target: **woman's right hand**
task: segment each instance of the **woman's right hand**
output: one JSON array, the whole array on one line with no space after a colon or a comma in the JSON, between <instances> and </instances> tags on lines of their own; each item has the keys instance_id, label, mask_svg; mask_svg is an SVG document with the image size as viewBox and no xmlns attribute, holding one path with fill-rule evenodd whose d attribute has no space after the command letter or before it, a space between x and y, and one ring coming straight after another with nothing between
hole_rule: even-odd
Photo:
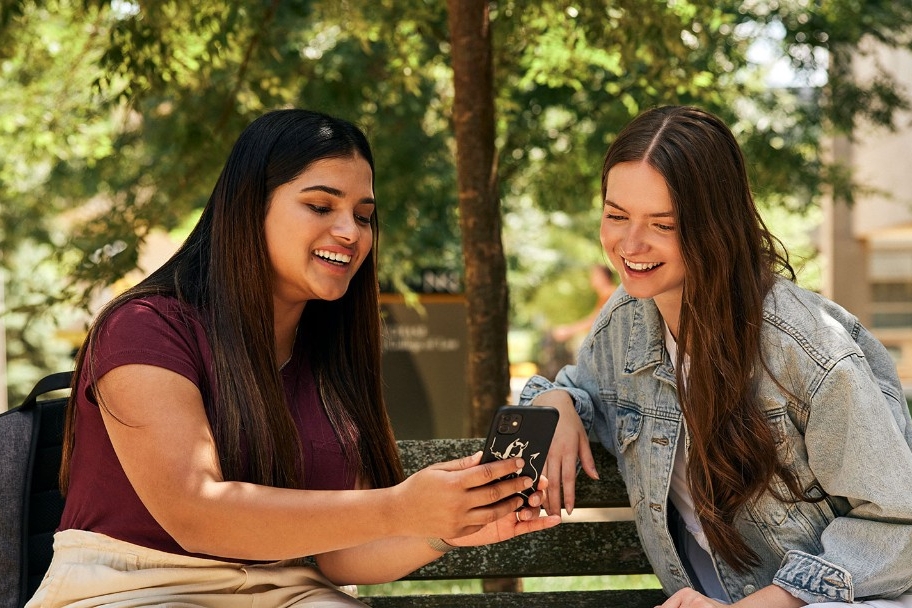
<instances>
[{"instance_id":1,"label":"woman's right hand","mask_svg":"<svg viewBox=\"0 0 912 608\"><path fill-rule=\"evenodd\" d=\"M550 406L558 409L560 417L544 467L544 475L552 482L552 490L548 492L545 508L548 514L559 515L563 496L564 507L569 515L575 506L575 483L578 461L589 477L593 479L599 478L591 451L588 435L574 407L572 399L566 391L557 389L543 392L532 401L533 406Z\"/></svg>"},{"instance_id":2,"label":"woman's right hand","mask_svg":"<svg viewBox=\"0 0 912 608\"><path fill-rule=\"evenodd\" d=\"M532 486L532 478L521 476L497 482L499 478L521 471L524 460L516 458L481 464L481 451L473 455L432 465L417 472L393 488L396 506L392 512L402 518L403 535L448 538L467 536L522 506L522 498L513 495Z\"/></svg>"}]
</instances>

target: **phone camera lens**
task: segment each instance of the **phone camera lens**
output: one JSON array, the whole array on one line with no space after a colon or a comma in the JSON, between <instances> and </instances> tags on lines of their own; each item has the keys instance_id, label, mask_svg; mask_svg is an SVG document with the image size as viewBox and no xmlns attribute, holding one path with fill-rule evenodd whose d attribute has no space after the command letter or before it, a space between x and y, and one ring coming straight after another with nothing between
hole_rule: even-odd
<instances>
[{"instance_id":1,"label":"phone camera lens","mask_svg":"<svg viewBox=\"0 0 912 608\"><path fill-rule=\"evenodd\" d=\"M513 434L518 432L521 424L522 416L517 414L511 414L509 415L505 415L499 420L498 431L503 434Z\"/></svg>"}]
</instances>

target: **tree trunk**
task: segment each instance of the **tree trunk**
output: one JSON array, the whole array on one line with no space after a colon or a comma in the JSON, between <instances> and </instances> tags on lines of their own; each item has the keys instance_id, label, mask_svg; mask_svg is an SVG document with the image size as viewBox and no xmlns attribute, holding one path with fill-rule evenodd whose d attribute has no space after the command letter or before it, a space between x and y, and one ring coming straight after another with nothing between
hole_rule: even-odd
<instances>
[{"instance_id":1,"label":"tree trunk","mask_svg":"<svg viewBox=\"0 0 912 608\"><path fill-rule=\"evenodd\" d=\"M460 222L465 269L465 287L468 310L468 354L467 379L472 411L471 431L474 436L484 436L494 410L505 403L509 394L509 372L507 342L508 304L505 255L503 250L496 164L493 85L492 45L487 0L447 0L454 79L454 121L457 155L457 173ZM487 579L482 584L485 591L521 591L521 579Z\"/></svg>"},{"instance_id":2,"label":"tree trunk","mask_svg":"<svg viewBox=\"0 0 912 608\"><path fill-rule=\"evenodd\" d=\"M471 401L472 420L471 429L474 436L484 436L494 410L507 402L509 394L509 368L507 350L508 300L505 259L501 231L501 217L496 166L492 46L487 0L447 0L454 79L454 120L460 225L465 266L465 288L468 310L468 391Z\"/></svg>"}]
</instances>

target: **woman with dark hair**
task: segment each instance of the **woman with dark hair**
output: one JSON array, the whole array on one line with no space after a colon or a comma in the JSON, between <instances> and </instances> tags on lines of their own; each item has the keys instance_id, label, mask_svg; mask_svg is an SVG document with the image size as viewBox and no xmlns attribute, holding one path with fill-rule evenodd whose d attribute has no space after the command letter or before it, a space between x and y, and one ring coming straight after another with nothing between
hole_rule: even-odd
<instances>
[{"instance_id":1,"label":"woman with dark hair","mask_svg":"<svg viewBox=\"0 0 912 608\"><path fill-rule=\"evenodd\" d=\"M362 605L335 585L391 581L431 561L453 546L491 543L557 524L559 517L540 517L537 508L518 509L522 499L513 495L532 483L523 477L485 485L520 468L519 459L479 466L479 455L431 466L404 480L380 387L380 324L376 263L377 221L372 153L363 134L351 123L306 110L278 110L256 119L238 138L197 226L176 254L148 278L113 301L98 315L78 356L66 424L61 484L67 499L49 572L29 606L335 606ZM303 556L313 556L317 568L301 562Z\"/></svg>"},{"instance_id":2,"label":"woman with dark hair","mask_svg":"<svg viewBox=\"0 0 912 608\"><path fill-rule=\"evenodd\" d=\"M581 347L577 364L560 370L554 383L536 376L524 387L522 402L556 406L562 414L545 470L552 481L561 480L564 505L572 511L577 461L590 476L597 477L587 439L589 428L618 460L645 550L669 598L663 608L733 605L749 607L833 606L856 602L879 607L912 606L912 537L912 424L894 364L885 348L842 307L797 286L784 249L763 223L752 196L742 154L729 128L714 115L692 107L664 107L643 113L622 130L607 152L602 173L601 243L623 284L603 309ZM550 493L547 506L552 514L560 508L560 492Z\"/></svg>"}]
</instances>

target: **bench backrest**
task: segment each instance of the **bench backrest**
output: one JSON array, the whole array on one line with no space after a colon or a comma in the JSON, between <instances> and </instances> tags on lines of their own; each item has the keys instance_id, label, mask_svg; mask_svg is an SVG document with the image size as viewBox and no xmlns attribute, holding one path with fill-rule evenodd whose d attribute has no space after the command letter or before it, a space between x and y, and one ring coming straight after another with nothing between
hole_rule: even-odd
<instances>
[{"instance_id":1,"label":"bench backrest","mask_svg":"<svg viewBox=\"0 0 912 608\"><path fill-rule=\"evenodd\" d=\"M37 401L38 395L68 385L69 373L48 376L38 385L23 406L0 415L0 594L0 608L19 608L34 592L51 560L53 534L60 521L64 502L58 490L57 479L61 455L61 441L66 398ZM406 577L411 580L497 578L631 574L648 574L652 570L642 550L633 521L587 521L578 523L563 523L555 528L494 545L462 549L445 554L441 558ZM626 490L613 458L601 446L593 444L593 452L601 479L596 482L581 474L577 481L577 508L618 508L630 506ZM402 440L398 443L407 475L431 464L471 454L483 448L483 438L461 439Z\"/></svg>"},{"instance_id":2,"label":"bench backrest","mask_svg":"<svg viewBox=\"0 0 912 608\"><path fill-rule=\"evenodd\" d=\"M483 547L465 548L445 554L439 559L409 575L407 579L444 579L479 578L479 572L489 578L583 575L652 574L652 569L643 552L633 521L586 521L578 523L563 523L552 529L519 537L506 542ZM577 508L614 508L629 507L629 499L614 458L599 445L592 444L593 452L601 479L595 482L583 474L577 478ZM407 475L431 464L471 454L483 448L483 439L434 439L430 440L400 440L399 445Z\"/></svg>"}]
</instances>

